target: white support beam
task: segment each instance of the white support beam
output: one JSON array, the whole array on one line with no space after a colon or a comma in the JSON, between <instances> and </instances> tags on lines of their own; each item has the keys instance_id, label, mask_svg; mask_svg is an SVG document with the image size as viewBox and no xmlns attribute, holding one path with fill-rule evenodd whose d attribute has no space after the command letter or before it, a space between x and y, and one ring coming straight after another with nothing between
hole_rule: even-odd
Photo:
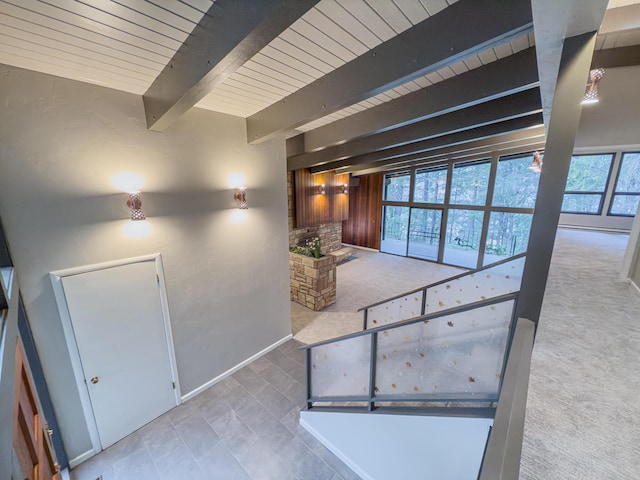
<instances>
[{"instance_id":1,"label":"white support beam","mask_svg":"<svg viewBox=\"0 0 640 480\"><path fill-rule=\"evenodd\" d=\"M193 106L317 3L317 0L216 0L211 6L191 33L143 96L148 129L162 131Z\"/></svg>"},{"instance_id":2,"label":"white support beam","mask_svg":"<svg viewBox=\"0 0 640 480\"><path fill-rule=\"evenodd\" d=\"M532 30L533 29L530 0L460 0L447 8L297 91L278 102L247 118L247 136L250 143L260 142L397 86Z\"/></svg>"}]
</instances>

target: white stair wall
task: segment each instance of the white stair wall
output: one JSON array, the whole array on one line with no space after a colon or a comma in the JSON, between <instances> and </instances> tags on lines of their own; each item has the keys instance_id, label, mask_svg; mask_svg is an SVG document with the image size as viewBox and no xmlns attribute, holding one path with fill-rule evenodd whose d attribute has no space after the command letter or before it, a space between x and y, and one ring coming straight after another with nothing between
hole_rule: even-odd
<instances>
[{"instance_id":1,"label":"white stair wall","mask_svg":"<svg viewBox=\"0 0 640 480\"><path fill-rule=\"evenodd\" d=\"M365 480L419 480L476 480L481 463L492 419L425 416L302 411L299 423L354 471Z\"/></svg>"}]
</instances>

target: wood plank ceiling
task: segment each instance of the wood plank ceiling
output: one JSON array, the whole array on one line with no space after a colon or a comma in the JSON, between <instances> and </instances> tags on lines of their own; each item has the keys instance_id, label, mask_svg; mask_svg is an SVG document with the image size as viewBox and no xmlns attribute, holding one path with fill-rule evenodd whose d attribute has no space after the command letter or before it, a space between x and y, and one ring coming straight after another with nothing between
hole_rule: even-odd
<instances>
[{"instance_id":1,"label":"wood plank ceiling","mask_svg":"<svg viewBox=\"0 0 640 480\"><path fill-rule=\"evenodd\" d=\"M213 5L213 0L0 0L0 63L100 85L140 95L144 94ZM321 0L233 73L228 76L198 103L198 107L247 118L259 112L353 61L452 6L458 0ZM314 130L454 78L532 47L536 44L531 30L510 38L434 69L428 73L305 123L286 133L287 137ZM640 27L599 35L596 49L609 49L640 44Z\"/></svg>"}]
</instances>

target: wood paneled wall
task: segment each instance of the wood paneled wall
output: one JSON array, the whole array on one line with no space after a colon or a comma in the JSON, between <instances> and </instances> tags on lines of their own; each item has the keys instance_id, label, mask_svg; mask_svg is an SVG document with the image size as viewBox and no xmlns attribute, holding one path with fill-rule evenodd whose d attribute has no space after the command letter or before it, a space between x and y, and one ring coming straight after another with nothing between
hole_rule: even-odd
<instances>
[{"instance_id":1,"label":"wood paneled wall","mask_svg":"<svg viewBox=\"0 0 640 480\"><path fill-rule=\"evenodd\" d=\"M337 175L334 171L317 174L311 174L308 169L295 170L295 198L296 228L306 227L335 222L340 222L348 218L349 212L349 195L343 192L343 185L349 183L349 174ZM325 184L325 194L319 193L319 186Z\"/></svg>"},{"instance_id":2,"label":"wood paneled wall","mask_svg":"<svg viewBox=\"0 0 640 480\"><path fill-rule=\"evenodd\" d=\"M375 249L380 249L381 229L382 201L384 174L375 174L358 177L359 186L349 186L349 210L348 219L342 222L342 242Z\"/></svg>"}]
</instances>

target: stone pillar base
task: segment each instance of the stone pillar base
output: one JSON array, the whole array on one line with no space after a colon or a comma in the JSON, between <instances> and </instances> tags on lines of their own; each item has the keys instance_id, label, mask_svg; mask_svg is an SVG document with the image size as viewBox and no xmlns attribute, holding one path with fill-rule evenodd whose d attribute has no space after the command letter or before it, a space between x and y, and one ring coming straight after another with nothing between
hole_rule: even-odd
<instances>
[{"instance_id":1,"label":"stone pillar base","mask_svg":"<svg viewBox=\"0 0 640 480\"><path fill-rule=\"evenodd\" d=\"M336 258L332 255L328 255L318 259L290 252L289 251L290 267L290 299L315 311L319 311L336 302Z\"/></svg>"}]
</instances>

